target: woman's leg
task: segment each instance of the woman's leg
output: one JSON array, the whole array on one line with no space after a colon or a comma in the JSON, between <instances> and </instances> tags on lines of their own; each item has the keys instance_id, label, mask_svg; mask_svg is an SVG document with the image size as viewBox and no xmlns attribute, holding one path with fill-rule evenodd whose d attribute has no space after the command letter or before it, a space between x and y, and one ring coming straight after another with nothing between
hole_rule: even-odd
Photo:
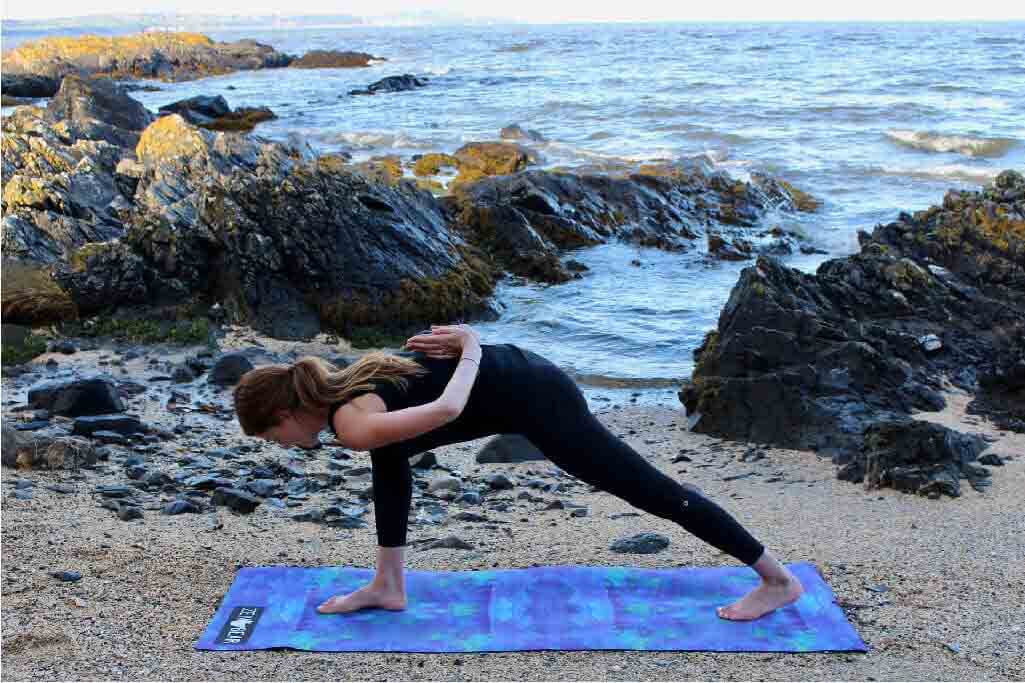
<instances>
[{"instance_id":1,"label":"woman's leg","mask_svg":"<svg viewBox=\"0 0 1025 683\"><path fill-rule=\"evenodd\" d=\"M652 465L631 447L613 434L590 412L562 422L557 428L534 430L528 437L553 462L573 476L621 498L635 507L662 518L672 520L699 538L748 565L754 565L764 553L764 547L725 510L695 490L687 488Z\"/></svg>"},{"instance_id":2,"label":"woman's leg","mask_svg":"<svg viewBox=\"0 0 1025 683\"><path fill-rule=\"evenodd\" d=\"M388 609L400 610L406 608L406 600L404 576L404 557L409 512L412 496L412 474L408 458L400 455L390 454L386 452L371 452L375 517L378 542L376 572L371 583L351 593L334 596L320 605L317 610L323 613L335 613L350 612L366 607L380 607Z\"/></svg>"},{"instance_id":3,"label":"woman's leg","mask_svg":"<svg viewBox=\"0 0 1025 683\"><path fill-rule=\"evenodd\" d=\"M687 488L652 465L631 447L613 434L591 413L584 397L573 380L560 369L535 354L531 354L540 366L537 376L537 401L524 420L528 426L520 431L552 461L573 476L621 498L635 507L677 523L695 536L752 567L763 579L762 584L736 603L718 611L721 618L752 619L796 599L801 593L800 582L724 509L695 490Z\"/></svg>"}]
</instances>

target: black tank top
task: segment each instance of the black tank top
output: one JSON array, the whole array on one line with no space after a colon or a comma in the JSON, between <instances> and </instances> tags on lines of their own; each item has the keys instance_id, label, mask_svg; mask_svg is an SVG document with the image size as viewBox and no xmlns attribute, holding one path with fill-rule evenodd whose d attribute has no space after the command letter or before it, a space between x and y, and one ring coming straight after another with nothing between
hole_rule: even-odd
<instances>
[{"instance_id":1,"label":"black tank top","mask_svg":"<svg viewBox=\"0 0 1025 683\"><path fill-rule=\"evenodd\" d=\"M481 344L482 354L478 373L463 411L455 420L424 434L377 449L373 453L386 452L390 455L410 457L435 447L477 439L492 434L513 432L516 428L516 416L521 413L521 404L529 395L532 368L545 359L511 344ZM393 355L412 359L430 371L423 375L404 375L408 388L404 390L386 379L372 379L368 382L376 388L360 390L353 397L367 393L375 393L381 396L389 412L428 403L440 397L460 362L459 358L444 359L432 358L420 352L398 352ZM329 414L329 427L334 431L333 416L344 402L332 404Z\"/></svg>"}]
</instances>

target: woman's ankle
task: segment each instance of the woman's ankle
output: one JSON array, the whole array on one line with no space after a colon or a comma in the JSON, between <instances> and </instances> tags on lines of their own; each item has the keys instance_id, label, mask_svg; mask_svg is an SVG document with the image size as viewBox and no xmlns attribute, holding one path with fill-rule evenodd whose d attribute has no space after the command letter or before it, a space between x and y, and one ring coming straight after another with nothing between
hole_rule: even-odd
<instances>
[{"instance_id":1,"label":"woman's ankle","mask_svg":"<svg viewBox=\"0 0 1025 683\"><path fill-rule=\"evenodd\" d=\"M370 585L377 590L387 593L405 594L405 584L404 580L400 578L388 577L377 575L372 580Z\"/></svg>"}]
</instances>

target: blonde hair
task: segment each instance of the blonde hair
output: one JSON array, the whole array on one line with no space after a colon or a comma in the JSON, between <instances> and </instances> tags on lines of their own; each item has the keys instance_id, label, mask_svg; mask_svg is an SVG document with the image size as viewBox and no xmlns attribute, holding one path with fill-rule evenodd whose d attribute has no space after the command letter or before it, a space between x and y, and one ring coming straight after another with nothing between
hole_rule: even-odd
<instances>
[{"instance_id":1,"label":"blonde hair","mask_svg":"<svg viewBox=\"0 0 1025 683\"><path fill-rule=\"evenodd\" d=\"M243 375L233 392L235 412L245 435L257 435L279 424L278 411L304 410L316 413L337 402L346 402L357 390L374 389L371 379L385 379L404 390L408 388L407 375L427 374L429 370L415 361L381 351L374 351L366 354L349 366L340 369L337 365L319 357L305 356L290 364L276 364L252 369Z\"/></svg>"}]
</instances>

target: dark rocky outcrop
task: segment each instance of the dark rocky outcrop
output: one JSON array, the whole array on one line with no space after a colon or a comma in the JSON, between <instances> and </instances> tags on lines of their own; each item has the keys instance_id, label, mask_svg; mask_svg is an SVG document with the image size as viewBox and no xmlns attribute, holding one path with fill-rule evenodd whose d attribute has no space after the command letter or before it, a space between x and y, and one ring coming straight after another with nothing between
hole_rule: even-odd
<instances>
[{"instance_id":1,"label":"dark rocky outcrop","mask_svg":"<svg viewBox=\"0 0 1025 683\"><path fill-rule=\"evenodd\" d=\"M311 50L290 62L288 67L297 68L341 68L364 67L370 66L370 61L385 61L385 59L361 52L329 50Z\"/></svg>"},{"instance_id":2,"label":"dark rocky outcrop","mask_svg":"<svg viewBox=\"0 0 1025 683\"><path fill-rule=\"evenodd\" d=\"M5 91L10 78L19 88L19 92L27 92L28 82L38 89L30 92L43 92L52 80L55 84L68 74L83 76L100 75L118 80L139 78L180 81L243 70L282 67L289 65L293 58L257 41L246 39L233 42L218 42L198 33L161 31L109 37L90 35L75 37L54 36L20 44L3 54L3 74Z\"/></svg>"},{"instance_id":3,"label":"dark rocky outcrop","mask_svg":"<svg viewBox=\"0 0 1025 683\"><path fill-rule=\"evenodd\" d=\"M120 147L130 148L137 144L139 133L154 120L154 116L139 102L131 97L118 85L105 79L89 79L70 75L63 79L59 90L46 106L45 118L56 124L55 128L67 142L79 139L92 140L103 140Z\"/></svg>"},{"instance_id":4,"label":"dark rocky outcrop","mask_svg":"<svg viewBox=\"0 0 1025 683\"><path fill-rule=\"evenodd\" d=\"M170 113L177 113L190 123L197 125L210 122L229 113L231 109L224 97L220 95L214 96L199 95L170 103L159 107L158 114L163 115Z\"/></svg>"},{"instance_id":5,"label":"dark rocky outcrop","mask_svg":"<svg viewBox=\"0 0 1025 683\"><path fill-rule=\"evenodd\" d=\"M57 93L60 85L60 79L28 73L10 73L4 72L0 77L0 81L4 96L9 96L21 98L33 98L51 97Z\"/></svg>"},{"instance_id":6,"label":"dark rocky outcrop","mask_svg":"<svg viewBox=\"0 0 1025 683\"><path fill-rule=\"evenodd\" d=\"M987 444L980 438L963 434L938 424L915 420L897 419L872 423L866 428L861 451L841 467L837 474L840 479L855 482L864 482L867 488L887 487L937 498L942 494L954 497L960 495L960 478L968 478L976 488L983 488L989 484L989 471L974 462Z\"/></svg>"},{"instance_id":7,"label":"dark rocky outcrop","mask_svg":"<svg viewBox=\"0 0 1025 683\"><path fill-rule=\"evenodd\" d=\"M223 96L208 96L200 95L161 106L157 112L161 116L176 112L190 123L211 130L228 130L245 131L250 130L261 121L278 118L269 108L241 107L233 111Z\"/></svg>"},{"instance_id":8,"label":"dark rocky outcrop","mask_svg":"<svg viewBox=\"0 0 1025 683\"><path fill-rule=\"evenodd\" d=\"M90 315L119 306L175 307L222 302L229 322L245 321L281 338L309 337L325 326L347 333L359 326L382 326L406 334L432 320L493 314L488 300L498 275L478 251L448 225L435 199L408 183L378 184L331 156L310 159L291 147L241 135L209 132L192 126L175 113L159 118L146 128L133 151L109 143L64 139L38 109L26 106L4 121L4 317L15 323L72 315ZM23 275L8 288L8 262L20 266Z\"/></svg>"},{"instance_id":9,"label":"dark rocky outcrop","mask_svg":"<svg viewBox=\"0 0 1025 683\"><path fill-rule=\"evenodd\" d=\"M428 83L428 79L410 74L404 74L402 75L386 77L371 84L366 89L355 89L348 92L349 95L373 95L384 92L398 92L412 90L417 88L426 86Z\"/></svg>"},{"instance_id":10,"label":"dark rocky outcrop","mask_svg":"<svg viewBox=\"0 0 1025 683\"><path fill-rule=\"evenodd\" d=\"M859 234L860 253L824 262L813 276L784 266L771 257L760 257L754 266L744 269L720 315L718 326L695 352L696 369L680 393L696 431L792 447L820 449L842 464L867 456L866 431L876 422L904 421L911 412L937 410L945 405L939 392L947 381L996 402L1009 427L1021 429L1025 424L1015 417L1025 404L1020 363L1025 351L1025 177L1007 170L980 192L950 190L939 205ZM890 481L882 475L870 483Z\"/></svg>"},{"instance_id":11,"label":"dark rocky outcrop","mask_svg":"<svg viewBox=\"0 0 1025 683\"><path fill-rule=\"evenodd\" d=\"M453 220L510 271L529 278L554 283L563 282L575 277L558 258L559 250L597 244L616 238L673 251L693 250L697 241L714 229L719 240L725 235L747 239L750 252L778 241L778 236L768 232L769 243L751 231L770 208L795 211L792 201L766 177L757 184L741 182L699 160L689 159L657 167L649 166L629 174L581 174L542 170L520 170L533 160L529 149L508 143L489 143L490 147L463 148L454 155L462 164L466 158L482 158L477 167L481 176L499 173L493 177L482 177L457 188L452 196L443 199ZM772 187L783 199L774 202L764 189ZM503 146L504 154L497 155L493 146Z\"/></svg>"}]
</instances>

